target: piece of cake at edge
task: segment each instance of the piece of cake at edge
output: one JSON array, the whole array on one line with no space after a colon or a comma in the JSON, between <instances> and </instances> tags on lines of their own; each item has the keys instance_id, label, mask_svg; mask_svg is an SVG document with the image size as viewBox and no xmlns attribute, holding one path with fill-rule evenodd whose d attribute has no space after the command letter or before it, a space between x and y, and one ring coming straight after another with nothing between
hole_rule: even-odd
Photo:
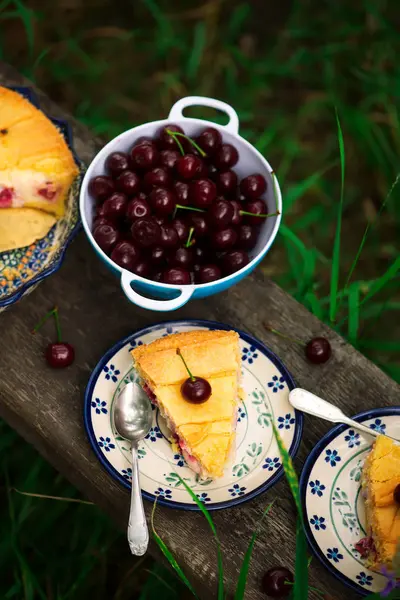
<instances>
[{"instance_id":1,"label":"piece of cake at edge","mask_svg":"<svg viewBox=\"0 0 400 600\"><path fill-rule=\"evenodd\" d=\"M378 569L384 566L390 570L395 553L400 540L400 504L396 501L395 494L396 487L400 484L400 446L387 436L379 435L365 461L362 473L361 483L364 496L367 526L367 532L370 537L367 556L369 567Z\"/></svg>"},{"instance_id":2,"label":"piece of cake at edge","mask_svg":"<svg viewBox=\"0 0 400 600\"><path fill-rule=\"evenodd\" d=\"M0 208L27 208L38 209L54 215L59 218L65 214L65 203L69 189L78 172L78 168L63 136L45 115L17 92L0 86Z\"/></svg>"},{"instance_id":3,"label":"piece of cake at edge","mask_svg":"<svg viewBox=\"0 0 400 600\"><path fill-rule=\"evenodd\" d=\"M233 331L217 331L196 330L163 337L147 345L142 345L131 351L143 387L166 420L189 467L203 479L221 477L235 443L236 418L238 398L240 391L241 360L239 348L239 335ZM195 404L185 400L181 392L182 383L189 377L183 362L177 352L178 348L194 376L207 379L213 389L210 398L202 404Z\"/></svg>"}]
</instances>

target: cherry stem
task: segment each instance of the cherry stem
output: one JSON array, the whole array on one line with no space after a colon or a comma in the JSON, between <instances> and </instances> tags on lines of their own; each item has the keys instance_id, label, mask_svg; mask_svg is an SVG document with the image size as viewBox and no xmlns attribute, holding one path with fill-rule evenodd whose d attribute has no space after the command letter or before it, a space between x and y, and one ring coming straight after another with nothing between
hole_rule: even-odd
<instances>
[{"instance_id":1,"label":"cherry stem","mask_svg":"<svg viewBox=\"0 0 400 600\"><path fill-rule=\"evenodd\" d=\"M241 210L240 212L239 210L239 214L244 215L248 215L248 216L264 218L276 216L280 215L280 212L278 211L274 212L276 213L262 214L258 214L246 211Z\"/></svg>"},{"instance_id":2,"label":"cherry stem","mask_svg":"<svg viewBox=\"0 0 400 600\"><path fill-rule=\"evenodd\" d=\"M181 353L180 349L178 348L177 347L176 352L180 357L183 362L186 369L188 373L191 380L191 381L195 381L195 377L194 377L189 369L187 364Z\"/></svg>"},{"instance_id":3,"label":"cherry stem","mask_svg":"<svg viewBox=\"0 0 400 600\"><path fill-rule=\"evenodd\" d=\"M38 331L49 318L49 317L53 315L56 308L53 308L47 313L46 314L33 329L31 333L34 334Z\"/></svg>"},{"instance_id":4,"label":"cherry stem","mask_svg":"<svg viewBox=\"0 0 400 600\"><path fill-rule=\"evenodd\" d=\"M183 137L184 138L190 142L196 149L200 154L203 157L207 156L206 152L203 150L201 148L194 140L185 134L178 132L171 132L175 136ZM167 130L169 134L170 132L171 131ZM178 144L178 140L174 140L177 142Z\"/></svg>"},{"instance_id":5,"label":"cherry stem","mask_svg":"<svg viewBox=\"0 0 400 600\"><path fill-rule=\"evenodd\" d=\"M185 247L188 248L194 243L194 239L192 242L193 231L194 233L194 227L191 227L189 233L188 238L186 242Z\"/></svg>"},{"instance_id":6,"label":"cherry stem","mask_svg":"<svg viewBox=\"0 0 400 600\"><path fill-rule=\"evenodd\" d=\"M185 155L185 152L183 147L179 140L176 137L176 132L170 131L172 130L167 129L166 131L174 140L178 146L178 147L180 151L183 156Z\"/></svg>"},{"instance_id":7,"label":"cherry stem","mask_svg":"<svg viewBox=\"0 0 400 600\"><path fill-rule=\"evenodd\" d=\"M303 346L304 344L301 340L288 336L275 329L271 327L265 322L264 321L263 325L266 330L288 341L299 344L299 345Z\"/></svg>"},{"instance_id":8,"label":"cherry stem","mask_svg":"<svg viewBox=\"0 0 400 600\"><path fill-rule=\"evenodd\" d=\"M205 210L189 206L184 205L176 204L176 208L188 210L190 210L203 213L206 212Z\"/></svg>"},{"instance_id":9,"label":"cherry stem","mask_svg":"<svg viewBox=\"0 0 400 600\"><path fill-rule=\"evenodd\" d=\"M61 343L62 340L61 335L61 331L59 318L58 307L55 307L54 311L53 312L55 320L57 335L57 339L58 343Z\"/></svg>"}]
</instances>

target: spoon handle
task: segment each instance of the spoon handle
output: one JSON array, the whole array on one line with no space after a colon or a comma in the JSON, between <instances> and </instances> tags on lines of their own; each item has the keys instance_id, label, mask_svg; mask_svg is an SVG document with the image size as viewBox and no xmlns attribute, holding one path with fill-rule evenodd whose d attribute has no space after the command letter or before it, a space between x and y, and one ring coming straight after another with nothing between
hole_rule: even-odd
<instances>
[{"instance_id":1,"label":"spoon handle","mask_svg":"<svg viewBox=\"0 0 400 600\"><path fill-rule=\"evenodd\" d=\"M372 429L347 417L339 408L306 390L299 388L297 388L289 393L289 400L293 407L307 413L331 422L342 423L375 437L380 433Z\"/></svg>"},{"instance_id":2,"label":"spoon handle","mask_svg":"<svg viewBox=\"0 0 400 600\"><path fill-rule=\"evenodd\" d=\"M139 478L138 460L137 451L137 445L132 442L132 477L131 500L127 536L130 549L133 555L140 556L144 555L147 549L149 540L149 536L146 518L145 516L140 485Z\"/></svg>"}]
</instances>

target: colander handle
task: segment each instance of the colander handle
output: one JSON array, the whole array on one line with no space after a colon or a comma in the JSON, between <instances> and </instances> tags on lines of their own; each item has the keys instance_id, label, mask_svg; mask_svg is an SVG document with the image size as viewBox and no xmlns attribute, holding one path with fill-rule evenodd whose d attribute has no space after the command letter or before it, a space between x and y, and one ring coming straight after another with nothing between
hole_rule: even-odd
<instances>
[{"instance_id":1,"label":"colander handle","mask_svg":"<svg viewBox=\"0 0 400 600\"><path fill-rule=\"evenodd\" d=\"M130 272L123 270L121 276L121 287L128 299L133 303L142 308L155 311L170 311L178 309L187 303L194 293L194 286L187 285L180 287L176 286L176 290L180 291L180 295L176 298L169 300L157 300L145 297L133 290L132 285L135 281L140 281L140 279ZM154 285L154 290L158 289Z\"/></svg>"},{"instance_id":2,"label":"colander handle","mask_svg":"<svg viewBox=\"0 0 400 600\"><path fill-rule=\"evenodd\" d=\"M184 109L190 106L205 106L213 108L225 113L229 116L229 123L223 127L231 133L237 134L239 129L239 120L236 111L228 104L222 101L212 98L197 96L188 96L177 101L171 108L168 118L172 121L185 119L183 112Z\"/></svg>"}]
</instances>

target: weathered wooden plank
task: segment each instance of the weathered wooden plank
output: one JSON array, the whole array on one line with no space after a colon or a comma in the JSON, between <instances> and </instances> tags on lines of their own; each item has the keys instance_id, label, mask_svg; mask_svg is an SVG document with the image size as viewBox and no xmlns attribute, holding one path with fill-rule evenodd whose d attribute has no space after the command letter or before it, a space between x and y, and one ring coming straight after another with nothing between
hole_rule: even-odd
<instances>
[{"instance_id":1,"label":"weathered wooden plank","mask_svg":"<svg viewBox=\"0 0 400 600\"><path fill-rule=\"evenodd\" d=\"M82 232L73 243L59 272L44 282L27 298L1 315L0 414L88 497L100 505L124 529L128 508L128 493L112 481L94 457L84 432L82 416L83 395L90 372L104 352L121 337L160 319L157 314L144 311L128 303L120 291L118 282L97 259ZM195 301L169 316L173 318L204 318L218 320L241 328L257 336L281 357L299 384L339 405L351 414L367 408L399 403L399 387L381 371L315 318L271 281L257 273L229 291L205 301ZM275 498L273 511L263 525L255 549L246 597L250 600L262 599L258 584L262 573L273 564L293 565L295 541L295 513L287 486L282 480L273 490L240 507L213 513L221 537L228 581L232 590L245 548L266 504ZM190 578L202 585L204 599L214 597L216 585L216 558L212 537L201 515L158 507L156 520L159 532L171 547ZM42 348L50 340L39 335L33 338L28 331L55 302L59 305L64 337L76 347L76 363L64 371L54 371L47 367L42 356ZM296 337L306 340L317 333L328 336L333 346L333 358L324 366L313 366L306 363L301 348L265 331L262 325L264 320ZM358 597L344 588L314 559L310 571L312 584L335 598ZM296 464L298 468L317 441L329 428L328 424L306 417L303 441ZM70 119L74 128L76 151L88 163L99 144L86 128ZM22 84L24 79L7 65L0 64L0 84ZM42 106L54 116L68 116L43 95ZM148 514L151 507L146 503Z\"/></svg>"}]
</instances>

